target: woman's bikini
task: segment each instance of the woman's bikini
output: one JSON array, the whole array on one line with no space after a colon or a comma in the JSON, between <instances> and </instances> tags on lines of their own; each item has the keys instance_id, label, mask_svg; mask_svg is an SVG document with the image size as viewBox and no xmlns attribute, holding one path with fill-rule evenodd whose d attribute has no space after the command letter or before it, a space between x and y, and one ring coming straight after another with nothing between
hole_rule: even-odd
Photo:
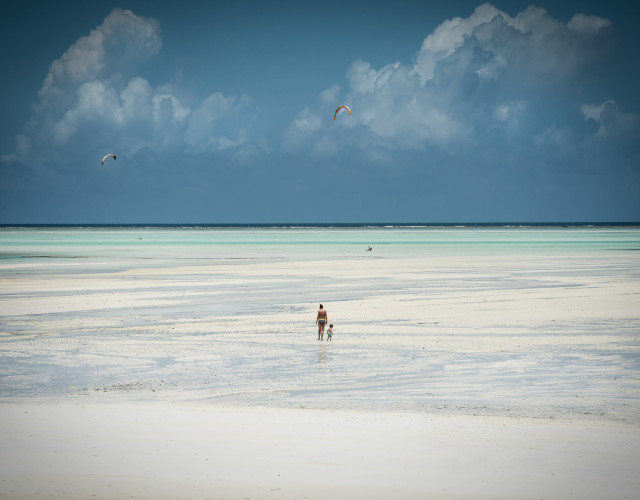
<instances>
[{"instance_id":1,"label":"woman's bikini","mask_svg":"<svg viewBox=\"0 0 640 500\"><path fill-rule=\"evenodd\" d=\"M318 323L323 326L326 322L326 311L323 310L319 312L319 316L322 316L318 319Z\"/></svg>"}]
</instances>

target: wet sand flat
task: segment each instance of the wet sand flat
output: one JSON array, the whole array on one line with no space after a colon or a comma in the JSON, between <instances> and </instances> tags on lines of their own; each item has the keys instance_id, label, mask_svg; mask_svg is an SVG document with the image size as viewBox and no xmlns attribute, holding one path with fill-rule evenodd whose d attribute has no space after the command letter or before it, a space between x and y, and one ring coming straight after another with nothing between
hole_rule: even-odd
<instances>
[{"instance_id":1,"label":"wet sand flat","mask_svg":"<svg viewBox=\"0 0 640 500\"><path fill-rule=\"evenodd\" d=\"M0 262L0 423L2 427L0 493L9 498L30 498L35 495L71 498L423 498L632 498L640 485L637 472L640 456L640 251L575 251L557 248L540 252L533 248L439 251L425 255L375 244L372 253L341 246L294 251L244 249L219 257L200 250L192 259L156 248L151 255L111 250L78 258L37 257ZM315 313L322 302L335 326L333 343L316 341Z\"/></svg>"}]
</instances>

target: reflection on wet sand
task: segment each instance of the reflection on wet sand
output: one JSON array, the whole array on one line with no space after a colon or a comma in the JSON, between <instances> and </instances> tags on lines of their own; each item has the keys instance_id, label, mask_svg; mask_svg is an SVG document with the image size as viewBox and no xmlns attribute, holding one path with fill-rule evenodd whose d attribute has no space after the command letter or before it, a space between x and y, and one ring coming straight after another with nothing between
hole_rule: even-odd
<instances>
[{"instance_id":1,"label":"reflection on wet sand","mask_svg":"<svg viewBox=\"0 0 640 500\"><path fill-rule=\"evenodd\" d=\"M318 364L323 363L325 363L327 359L327 353L325 352L324 345L325 344L322 343L318 344L317 358L317 362Z\"/></svg>"}]
</instances>

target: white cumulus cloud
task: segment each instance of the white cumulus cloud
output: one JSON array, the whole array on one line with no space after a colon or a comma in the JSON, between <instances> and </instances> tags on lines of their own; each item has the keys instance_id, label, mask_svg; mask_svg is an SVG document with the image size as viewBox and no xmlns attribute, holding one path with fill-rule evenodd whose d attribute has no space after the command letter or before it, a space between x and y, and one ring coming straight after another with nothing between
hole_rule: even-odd
<instances>
[{"instance_id":1,"label":"white cumulus cloud","mask_svg":"<svg viewBox=\"0 0 640 500\"><path fill-rule=\"evenodd\" d=\"M503 13L490 4L485 4L475 9L471 16L467 18L456 17L450 20L445 21L435 29L433 33L426 37L422 44L413 71L419 75L422 84L433 78L436 65L439 61L449 56L462 46L466 38L479 26L488 23L498 16L505 18ZM505 20L511 20L507 15Z\"/></svg>"},{"instance_id":2,"label":"white cumulus cloud","mask_svg":"<svg viewBox=\"0 0 640 500\"><path fill-rule=\"evenodd\" d=\"M38 94L39 99L38 104L39 109L51 109L55 110L68 105L74 91L86 82L107 78L115 72L125 72L134 65L151 57L161 50L161 33L159 23L152 19L139 17L129 10L116 9L104 19L102 24L90 32L88 36L81 37L57 60L53 62Z\"/></svg>"},{"instance_id":3,"label":"white cumulus cloud","mask_svg":"<svg viewBox=\"0 0 640 500\"><path fill-rule=\"evenodd\" d=\"M610 41L610 20L578 13L567 23L555 19L543 8L532 6L513 16L488 3L478 6L469 16L446 20L424 39L412 64L393 62L377 68L364 60L355 60L345 73L349 87L339 95L337 85L320 95L321 108L310 107L301 112L285 133L285 142L290 150L318 151L318 144L332 144L331 149L323 148L323 152L356 146L370 157L386 157L371 154L373 149L399 150L423 150L434 147L449 154L481 148L490 141L493 148L512 148L515 141L527 141L531 147L555 122L554 114L576 114L575 91L586 73L593 75ZM352 117L343 116L334 122L329 103L350 105Z\"/></svg>"},{"instance_id":4,"label":"white cumulus cloud","mask_svg":"<svg viewBox=\"0 0 640 500\"><path fill-rule=\"evenodd\" d=\"M232 128L230 136L227 124L229 118L242 112L243 108L249 107L251 100L246 95L239 99L232 97L226 97L220 93L214 93L202 102L199 107L195 109L190 118L185 134L185 138L187 146L187 152L199 153L220 151L238 146L245 142L245 130Z\"/></svg>"},{"instance_id":5,"label":"white cumulus cloud","mask_svg":"<svg viewBox=\"0 0 640 500\"><path fill-rule=\"evenodd\" d=\"M58 59L52 63L33 106L33 111L22 133L15 138L15 151L2 157L6 161L17 161L27 164L38 164L50 158L54 150L56 158L62 160L82 149L94 148L98 157L106 150L117 150L120 154L132 155L144 148L163 151L172 150L196 154L233 148L245 143L246 131L235 122L235 126L220 128L220 118L250 106L250 99L246 97L227 97L215 92L192 108L184 102L179 90L169 85L155 87L143 76L137 73L145 62L158 54L162 46L160 24L153 19L141 17L129 10L115 9L89 35L81 37Z\"/></svg>"}]
</instances>

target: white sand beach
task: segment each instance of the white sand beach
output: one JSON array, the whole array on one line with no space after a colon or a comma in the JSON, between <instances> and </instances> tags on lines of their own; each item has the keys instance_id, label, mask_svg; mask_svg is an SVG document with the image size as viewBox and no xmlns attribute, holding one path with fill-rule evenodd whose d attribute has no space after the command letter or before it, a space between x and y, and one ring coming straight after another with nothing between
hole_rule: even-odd
<instances>
[{"instance_id":1,"label":"white sand beach","mask_svg":"<svg viewBox=\"0 0 640 500\"><path fill-rule=\"evenodd\" d=\"M638 427L604 422L451 415L422 414L411 412L378 412L226 407L162 403L44 401L2 404L2 494L9 498L165 498L286 499L363 498L450 499L579 498L583 499L638 498Z\"/></svg>"},{"instance_id":2,"label":"white sand beach","mask_svg":"<svg viewBox=\"0 0 640 500\"><path fill-rule=\"evenodd\" d=\"M28 260L0 265L0 462L0 496L7 498L263 498L604 499L637 498L640 482L640 252L481 252L451 255L442 252L425 257L401 255L376 245L371 253L316 252L285 259L270 254L185 262L170 258L145 260L103 258ZM315 313L322 301L335 325L333 343L316 341Z\"/></svg>"}]
</instances>

